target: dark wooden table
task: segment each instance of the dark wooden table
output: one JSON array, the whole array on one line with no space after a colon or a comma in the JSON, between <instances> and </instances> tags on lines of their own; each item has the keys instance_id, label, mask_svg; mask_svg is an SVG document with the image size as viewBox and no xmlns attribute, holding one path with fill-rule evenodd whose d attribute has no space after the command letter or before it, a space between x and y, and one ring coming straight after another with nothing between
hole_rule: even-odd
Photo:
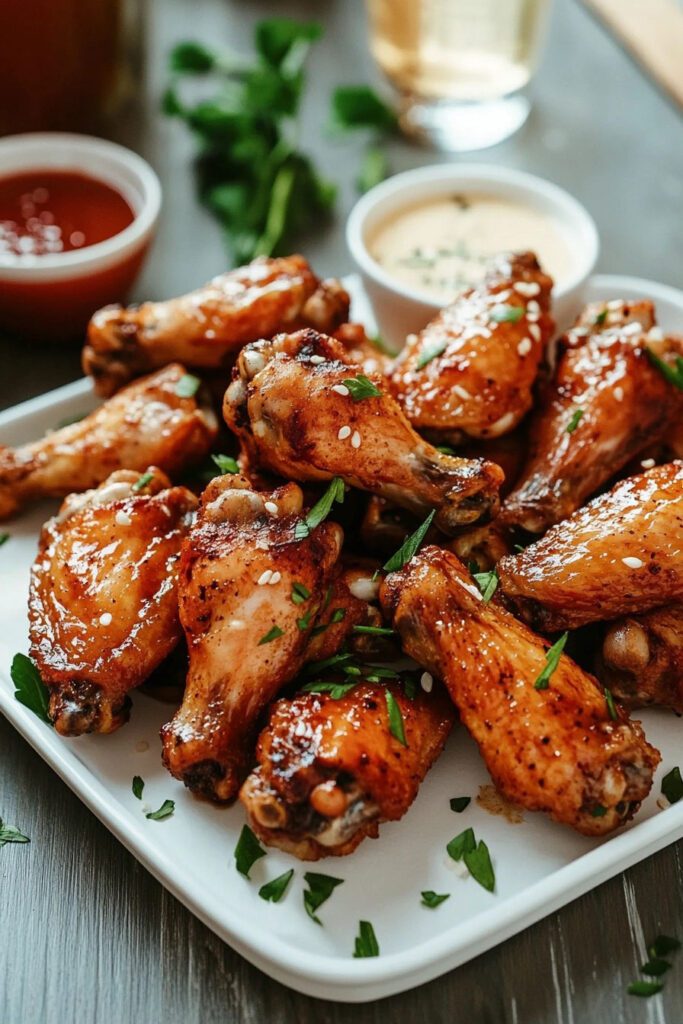
<instances>
[{"instance_id":1,"label":"dark wooden table","mask_svg":"<svg viewBox=\"0 0 683 1024\"><path fill-rule=\"evenodd\" d=\"M5 846L0 854L0 1024L174 1024L336 1022L507 1024L681 1024L683 1020L683 962L670 974L663 996L645 1002L628 996L625 988L644 958L645 942L659 932L683 936L683 843L678 843L451 974L410 993L360 1007L325 1003L297 995L262 975L216 938L141 868L0 717L0 815L32 836L31 846ZM683 259L683 132L679 115L580 7L570 0L558 0L543 65L532 89L536 107L521 134L479 158L538 172L569 188L589 207L603 237L600 270L645 276L681 286ZM194 203L189 166L190 144L180 127L157 116L165 55L171 42L187 37L247 46L254 20L278 12L323 20L327 35L312 57L302 136L329 175L342 184L337 222L305 247L319 272L341 274L352 269L343 242L343 220L353 200L353 180L362 142L334 143L321 135L331 85L372 78L361 3L356 0L316 0L282 3L259 0L156 0L149 37L149 78L140 116L121 124L119 138L136 146L158 169L167 199L158 241L137 291L139 298L173 295L200 282L225 267L218 229ZM7 406L79 376L78 350L54 350L47 341L44 349L1 342L0 405ZM435 155L399 142L390 147L394 170L434 161Z\"/></svg>"}]
</instances>

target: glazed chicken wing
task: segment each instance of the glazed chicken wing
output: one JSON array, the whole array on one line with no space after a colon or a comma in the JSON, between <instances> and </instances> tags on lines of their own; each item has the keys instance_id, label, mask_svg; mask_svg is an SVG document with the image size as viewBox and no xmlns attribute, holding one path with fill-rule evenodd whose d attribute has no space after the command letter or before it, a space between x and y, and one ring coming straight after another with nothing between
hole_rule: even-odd
<instances>
[{"instance_id":1,"label":"glazed chicken wing","mask_svg":"<svg viewBox=\"0 0 683 1024\"><path fill-rule=\"evenodd\" d=\"M299 671L342 544L342 530L329 521L308 532L302 514L303 496L296 484L288 484L270 493L256 493L242 476L226 476L213 480L204 493L197 522L183 548L180 570L180 616L187 640L190 663L183 705L162 731L164 763L171 773L194 791L220 803L233 799L250 766L257 719L266 705Z\"/></svg>"},{"instance_id":2,"label":"glazed chicken wing","mask_svg":"<svg viewBox=\"0 0 683 1024\"><path fill-rule=\"evenodd\" d=\"M287 478L303 481L327 480L337 475L350 485L379 494L422 516L433 508L437 510L435 524L446 533L495 513L498 503L498 490L504 474L497 466L484 460L469 460L446 456L417 436L379 376L368 381L378 396L359 380L358 367L348 363L341 343L309 329L249 345L240 353L224 403L224 418L246 447L250 461ZM359 386L364 396L357 398Z\"/></svg>"},{"instance_id":3,"label":"glazed chicken wing","mask_svg":"<svg viewBox=\"0 0 683 1024\"><path fill-rule=\"evenodd\" d=\"M610 491L594 499L566 520L553 527L540 539L518 554L503 558L497 566L501 587L507 599L526 620L544 632L574 628L589 623L646 611L663 603L683 600L683 461L677 461L656 467L644 473L621 481Z\"/></svg>"},{"instance_id":4,"label":"glazed chicken wing","mask_svg":"<svg viewBox=\"0 0 683 1024\"><path fill-rule=\"evenodd\" d=\"M218 431L216 417L197 395L184 396L181 380L187 376L184 366L173 364L132 384L80 421L56 430L39 440L15 449L0 447L0 520L10 517L29 501L46 497L60 497L95 487L118 469L144 471L148 465L157 465L168 474L173 475L201 460L209 451Z\"/></svg>"},{"instance_id":5,"label":"glazed chicken wing","mask_svg":"<svg viewBox=\"0 0 683 1024\"><path fill-rule=\"evenodd\" d=\"M651 362L647 347L667 361L683 350L680 339L665 338L659 328L654 327L654 312L651 302L626 303L616 302L588 305L576 325L562 340L553 379L547 385L531 424L529 457L516 486L503 505L503 521L537 533L566 517L644 448L666 435L683 414L683 396Z\"/></svg>"},{"instance_id":6,"label":"glazed chicken wing","mask_svg":"<svg viewBox=\"0 0 683 1024\"><path fill-rule=\"evenodd\" d=\"M58 515L47 522L41 534L38 554L32 570L29 601L30 654L50 692L49 714L57 731L64 735L112 732L128 719L129 691L143 683L172 650L182 635L178 615L177 583L179 550L198 502L186 488L172 487L165 474L151 466L143 478L133 471L117 471L97 489L67 498Z\"/></svg>"},{"instance_id":7,"label":"glazed chicken wing","mask_svg":"<svg viewBox=\"0 0 683 1024\"><path fill-rule=\"evenodd\" d=\"M310 324L324 330L333 330L348 317L349 296L337 281L320 283L303 257L297 255L272 259L259 258L248 265L220 275L204 286L184 296L161 302L148 302L136 307L109 306L97 312L91 320L83 356L84 371L93 377L98 393L109 396L133 378L177 359L194 369L223 367L243 344L285 329Z\"/></svg>"},{"instance_id":8,"label":"glazed chicken wing","mask_svg":"<svg viewBox=\"0 0 683 1024\"><path fill-rule=\"evenodd\" d=\"M350 854L366 836L377 837L380 822L402 818L415 798L421 782L443 748L455 716L453 707L444 691L435 689L430 695L421 691L408 700L400 684L382 685L362 682L335 700L329 693L304 693L277 701L257 745L257 768L249 775L240 792L253 831L268 845L279 847L303 860L316 860L325 856ZM386 691L391 693L402 714L406 747L389 730Z\"/></svg>"},{"instance_id":9,"label":"glazed chicken wing","mask_svg":"<svg viewBox=\"0 0 683 1024\"><path fill-rule=\"evenodd\" d=\"M547 643L502 608L484 601L472 579L454 555L436 547L427 547L398 572L388 575L381 586L381 603L399 632L405 652L444 681L465 725L475 739L496 786L509 799L530 810L540 810L588 835L604 835L631 817L651 788L653 773L660 755L646 742L639 724L632 722L618 709L613 717L598 683L562 653L548 679ZM544 668L547 685L542 689Z\"/></svg>"},{"instance_id":10,"label":"glazed chicken wing","mask_svg":"<svg viewBox=\"0 0 683 1024\"><path fill-rule=\"evenodd\" d=\"M457 443L465 435L480 438L497 437L512 430L532 406L532 390L545 349L552 336L554 322L549 312L552 279L542 272L533 253L501 255L494 262L482 285L464 292L417 335L409 335L405 347L396 360L391 378L392 389L414 427Z\"/></svg>"},{"instance_id":11,"label":"glazed chicken wing","mask_svg":"<svg viewBox=\"0 0 683 1024\"><path fill-rule=\"evenodd\" d=\"M628 617L610 625L605 637L598 665L598 676L627 707L659 706L669 708L679 714L683 714L683 603L675 603L639 616Z\"/></svg>"}]
</instances>

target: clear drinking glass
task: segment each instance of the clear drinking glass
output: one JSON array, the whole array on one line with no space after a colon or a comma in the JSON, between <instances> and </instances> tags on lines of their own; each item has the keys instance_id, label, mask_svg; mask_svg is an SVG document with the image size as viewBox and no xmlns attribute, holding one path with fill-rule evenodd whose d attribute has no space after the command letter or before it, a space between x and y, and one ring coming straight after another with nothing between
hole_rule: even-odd
<instances>
[{"instance_id":1,"label":"clear drinking glass","mask_svg":"<svg viewBox=\"0 0 683 1024\"><path fill-rule=\"evenodd\" d=\"M528 98L521 93L535 69L552 0L367 0L372 53L384 74L401 95L400 119L403 130L447 151L475 150L496 144L516 131L525 121L531 108Z\"/></svg>"}]
</instances>

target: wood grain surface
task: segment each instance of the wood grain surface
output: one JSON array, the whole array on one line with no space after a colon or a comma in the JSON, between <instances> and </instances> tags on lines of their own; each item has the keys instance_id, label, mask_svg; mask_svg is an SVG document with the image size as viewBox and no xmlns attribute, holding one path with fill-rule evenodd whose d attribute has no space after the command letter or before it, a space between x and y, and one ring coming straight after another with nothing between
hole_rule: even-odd
<instances>
[{"instance_id":1,"label":"wood grain surface","mask_svg":"<svg viewBox=\"0 0 683 1024\"><path fill-rule=\"evenodd\" d=\"M333 1005L298 995L265 977L216 938L142 869L0 716L0 817L28 833L32 844L0 848L0 1024L408 1024L683 1024L683 954L660 997L643 1001L625 994L644 958L646 942L662 931L683 938L683 843L672 846L486 954L420 989L364 1006ZM546 56L533 87L534 112L519 136L475 158L525 169L547 176L573 191L595 215L602 239L601 269L683 284L683 127L676 113L575 0L557 0ZM119 138L137 146L159 171L167 198L159 239L136 294L141 298L176 294L224 268L219 232L194 202L189 161L191 146L178 127L156 116L167 48L180 38L223 39L238 47L247 45L255 19L280 12L323 20L327 34L310 64L314 87L306 104L302 136L330 176L347 181L341 191L339 220L303 247L323 274L352 270L343 242L343 219L353 200L352 180L364 142L320 143L331 85L371 77L361 0L159 0L151 6L150 77L138 116L121 124ZM0 340L0 406L7 406L79 376L78 349L31 348ZM434 161L434 154L398 141L389 148L394 170Z\"/></svg>"}]
</instances>

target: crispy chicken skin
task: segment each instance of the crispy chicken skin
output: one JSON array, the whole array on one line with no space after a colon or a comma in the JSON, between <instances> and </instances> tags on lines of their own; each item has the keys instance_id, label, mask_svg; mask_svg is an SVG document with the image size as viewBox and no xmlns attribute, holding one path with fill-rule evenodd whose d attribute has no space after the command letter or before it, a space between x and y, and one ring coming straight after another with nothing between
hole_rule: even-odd
<instances>
[{"instance_id":1,"label":"crispy chicken skin","mask_svg":"<svg viewBox=\"0 0 683 1024\"><path fill-rule=\"evenodd\" d=\"M26 502L46 497L60 497L95 487L118 469L144 471L148 465L156 465L171 476L201 460L209 451L218 431L216 416L198 395L182 398L176 391L180 379L187 373L181 364L173 364L132 384L80 421L56 430L39 440L15 449L0 447L0 520L13 516Z\"/></svg>"},{"instance_id":2,"label":"crispy chicken skin","mask_svg":"<svg viewBox=\"0 0 683 1024\"><path fill-rule=\"evenodd\" d=\"M384 685L361 683L337 700L325 693L303 693L277 701L256 746L258 765L241 788L240 798L247 810L249 824L261 841L280 848L306 861L332 855L339 856L351 853L367 835L376 839L380 822L402 818L413 801L423 778L443 748L456 713L444 691L435 689L430 695L421 691L410 701L399 684ZM392 692L403 716L406 748L390 733L385 690Z\"/></svg>"},{"instance_id":3,"label":"crispy chicken skin","mask_svg":"<svg viewBox=\"0 0 683 1024\"><path fill-rule=\"evenodd\" d=\"M526 620L543 632L575 628L590 622L601 621L646 611L668 601L683 601L683 461L675 461L619 482L608 492L594 499L566 520L553 527L540 539L518 554L503 558L498 565L500 584L507 600Z\"/></svg>"},{"instance_id":4,"label":"crispy chicken skin","mask_svg":"<svg viewBox=\"0 0 683 1024\"><path fill-rule=\"evenodd\" d=\"M38 554L32 569L29 600L30 652L45 684L50 688L49 714L57 731L64 735L113 732L128 719L129 691L144 682L175 646L181 636L177 602L177 566L182 539L186 535L197 501L189 490L173 486L160 470L149 466L150 481L136 490L139 472L117 471L95 490L67 498L58 515L47 522L41 534Z\"/></svg>"},{"instance_id":5,"label":"crispy chicken skin","mask_svg":"<svg viewBox=\"0 0 683 1024\"><path fill-rule=\"evenodd\" d=\"M532 406L532 389L547 343L551 340L554 324L550 311L551 278L542 271L534 255L527 253L501 255L495 259L482 285L464 292L417 335L411 335L396 360L391 378L392 389L413 426L455 441L465 435L478 438L490 438L509 433ZM438 353L425 364L421 365L432 352ZM496 319L520 315L519 319Z\"/></svg>"},{"instance_id":6,"label":"crispy chicken skin","mask_svg":"<svg viewBox=\"0 0 683 1024\"><path fill-rule=\"evenodd\" d=\"M642 707L651 705L669 708L683 715L683 603L675 603L641 615L624 618L610 625L606 633L598 662L597 673L602 682L628 707Z\"/></svg>"},{"instance_id":7,"label":"crispy chicken skin","mask_svg":"<svg viewBox=\"0 0 683 1024\"><path fill-rule=\"evenodd\" d=\"M516 487L503 503L503 521L538 534L572 513L638 453L667 434L683 412L683 396L651 362L646 351L647 345L665 360L683 352L681 339L667 338L655 327L652 302L616 303L591 304L585 309L574 328L561 340L554 375L542 393L531 423L528 459Z\"/></svg>"},{"instance_id":8,"label":"crispy chicken skin","mask_svg":"<svg viewBox=\"0 0 683 1024\"><path fill-rule=\"evenodd\" d=\"M423 549L402 571L386 576L380 592L382 607L399 632L405 652L444 681L464 723L477 742L496 786L507 798L530 810L542 810L586 835L604 835L631 818L651 788L653 772L659 760L658 752L646 742L639 724L630 722L620 709L612 721L604 695L594 679L563 654L545 689L536 689L534 685L546 663L547 644L501 607L484 601L469 575L454 554L432 546Z\"/></svg>"},{"instance_id":9,"label":"crispy chicken skin","mask_svg":"<svg viewBox=\"0 0 683 1024\"><path fill-rule=\"evenodd\" d=\"M499 467L484 460L468 460L444 455L417 436L379 376L371 378L383 394L355 401L343 380L356 377L361 368L347 362L344 348L338 341L309 329L249 345L240 353L224 401L224 419L246 447L250 461L292 480L305 481L328 480L337 474L354 487L377 493L421 516L436 508L436 526L449 534L461 526L495 514L503 474Z\"/></svg>"},{"instance_id":10,"label":"crispy chicken skin","mask_svg":"<svg viewBox=\"0 0 683 1024\"><path fill-rule=\"evenodd\" d=\"M190 662L183 705L162 731L164 763L171 773L195 792L218 802L232 801L251 765L257 720L265 705L296 675L304 661L307 644L342 546L342 529L331 521L324 522L303 539L295 539L295 527L302 522L303 494L296 484L289 483L272 492L256 493L241 475L214 479L203 494L198 519L184 545L180 565L180 619L186 635ZM301 583L312 595L301 604L292 600L293 583Z\"/></svg>"},{"instance_id":11,"label":"crispy chicken skin","mask_svg":"<svg viewBox=\"0 0 683 1024\"><path fill-rule=\"evenodd\" d=\"M337 281L320 283L303 256L294 255L275 259L260 258L247 265L220 275L204 286L178 298L131 307L109 306L95 313L90 322L83 357L83 370L93 378L99 394L110 395L131 379L177 359L192 368L215 368L224 366L241 346L249 341L268 336L287 328L311 323L321 329L332 330L348 318L349 296Z\"/></svg>"}]
</instances>

